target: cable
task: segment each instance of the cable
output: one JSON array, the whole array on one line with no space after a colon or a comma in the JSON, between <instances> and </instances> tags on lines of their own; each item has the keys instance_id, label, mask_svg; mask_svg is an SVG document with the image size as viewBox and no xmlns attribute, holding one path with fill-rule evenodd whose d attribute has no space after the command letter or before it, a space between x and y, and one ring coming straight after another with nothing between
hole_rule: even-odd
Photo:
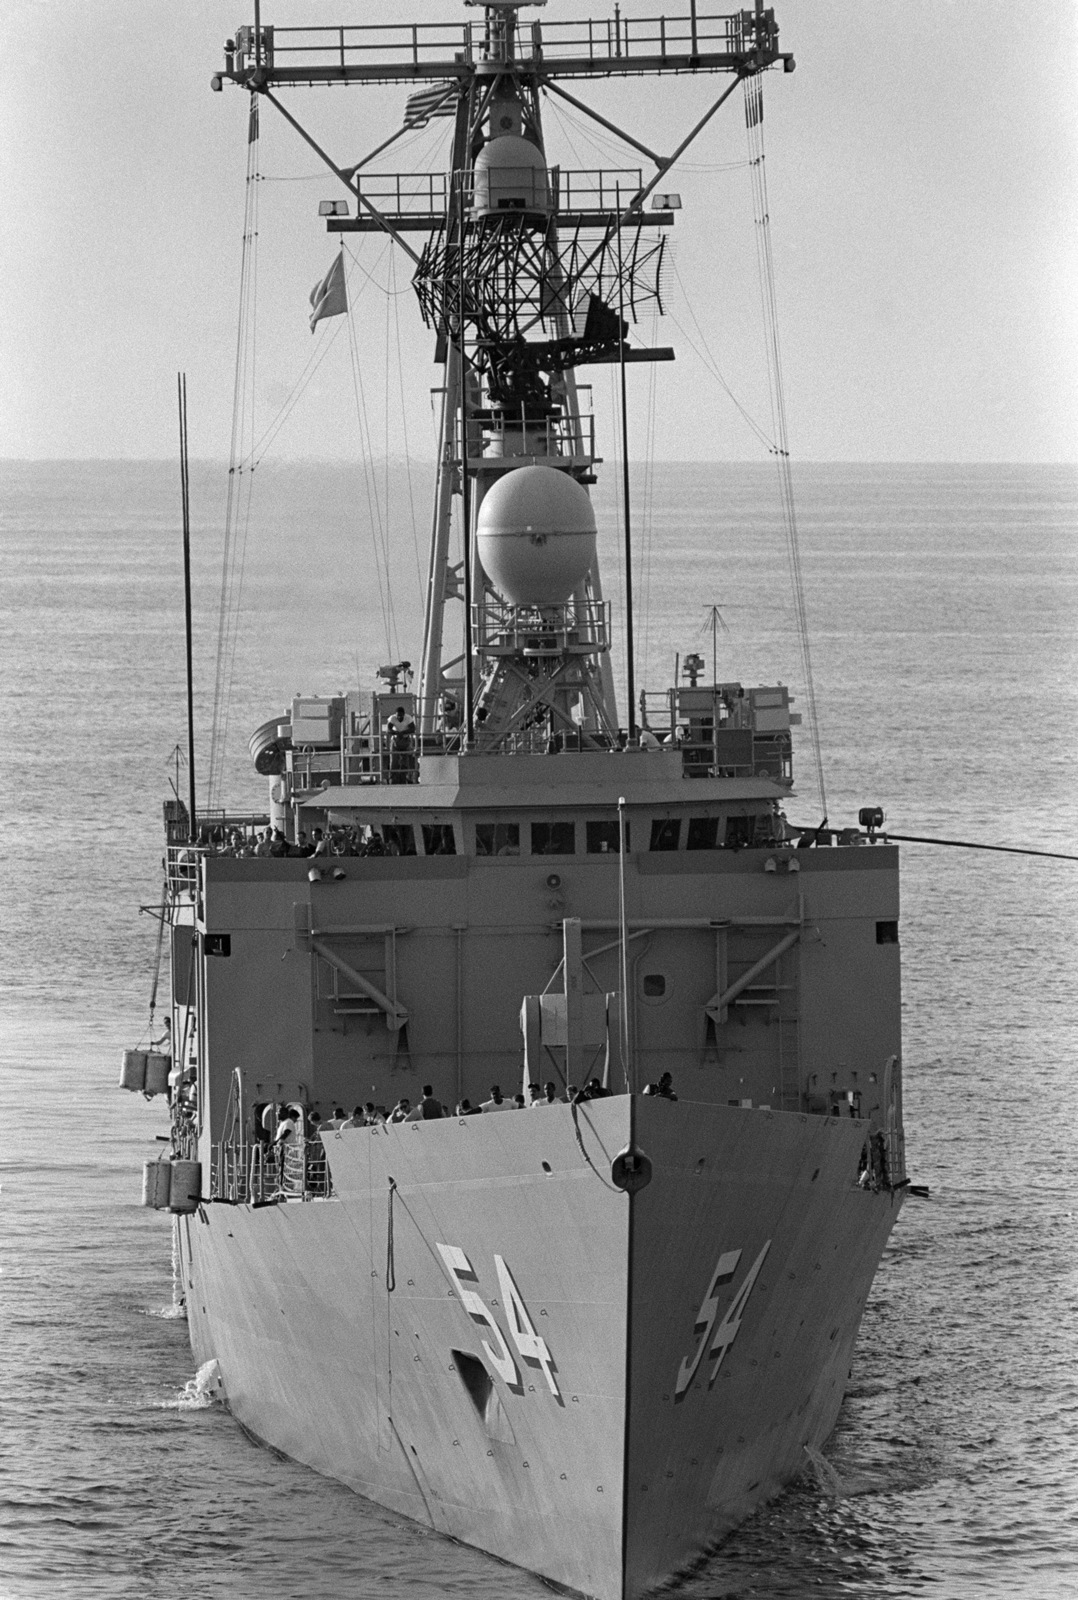
<instances>
[{"instance_id":1,"label":"cable","mask_svg":"<svg viewBox=\"0 0 1078 1600\"><path fill-rule=\"evenodd\" d=\"M404 447L409 506L417 580L417 594L420 607L423 603L423 579L409 442L400 327L399 304L394 296L397 369L399 395L401 407L402 439ZM391 255L391 282L395 284L395 255Z\"/></svg>"},{"instance_id":2,"label":"cable","mask_svg":"<svg viewBox=\"0 0 1078 1600\"><path fill-rule=\"evenodd\" d=\"M641 684L646 685L649 660L652 558L654 519L654 463L656 416L657 363L650 363L648 375L648 403L645 442L641 553L642 573L641 589L643 605L641 662L642 660ZM649 341L653 346L657 339L658 312L652 312Z\"/></svg>"},{"instance_id":3,"label":"cable","mask_svg":"<svg viewBox=\"0 0 1078 1600\"><path fill-rule=\"evenodd\" d=\"M234 658L236 605L234 599L238 562L241 585L246 530L250 512L250 487L243 484L238 465L244 453L244 438L249 425L248 396L253 398L256 345L257 265L260 118L258 96L252 92L249 109L245 201L234 377L233 406L218 621L218 633L206 795L207 806L212 808L218 798L227 739L229 662ZM238 554L236 548L236 527L241 521L245 533Z\"/></svg>"},{"instance_id":4,"label":"cable","mask_svg":"<svg viewBox=\"0 0 1078 1600\"><path fill-rule=\"evenodd\" d=\"M822 817L827 817L826 787L815 691L788 443L788 434L781 359L763 141L764 110L761 78L757 76L744 80L745 115L752 179L758 271L764 326L772 420L789 565L798 627L798 636L808 709L807 722L813 749Z\"/></svg>"},{"instance_id":5,"label":"cable","mask_svg":"<svg viewBox=\"0 0 1078 1600\"><path fill-rule=\"evenodd\" d=\"M671 258L671 266L687 310L703 347L703 353L697 346L688 332L669 309L665 312L705 368L720 386L757 439L772 454L778 454L778 447L774 440L756 421L735 395L722 373L714 356L711 351L689 295L677 269L676 259Z\"/></svg>"},{"instance_id":6,"label":"cable","mask_svg":"<svg viewBox=\"0 0 1078 1600\"><path fill-rule=\"evenodd\" d=\"M232 413L213 700L206 786L206 808L218 806L227 746L242 605L247 542L251 523L254 472L267 455L342 330L339 321L332 331L320 329L317 344L281 407L257 438L254 431L254 400L256 395L259 193L262 182L306 182L325 174L267 176L260 171L260 100L252 92L248 118L246 179ZM364 463L377 563L379 545L388 568L388 537L375 493L371 494L372 457L357 352L352 346L353 379L361 433L366 449ZM428 166L449 135L436 123L429 129L420 129L397 145L397 151L424 143L419 165ZM409 292L411 285L399 290L380 283L348 250L349 259L362 276L390 299ZM394 628L392 595L382 593L380 571L378 577L388 647ZM351 308L364 290L350 295L348 321L353 338ZM413 538L418 552L413 500ZM375 271L385 258L385 249L375 263Z\"/></svg>"},{"instance_id":7,"label":"cable","mask_svg":"<svg viewBox=\"0 0 1078 1600\"><path fill-rule=\"evenodd\" d=\"M1013 847L966 841L897 834L886 829L877 836L887 841L892 840L942 846L1015 854L1073 861L1078 861L1078 855L1055 852L1026 847Z\"/></svg>"},{"instance_id":8,"label":"cable","mask_svg":"<svg viewBox=\"0 0 1078 1600\"><path fill-rule=\"evenodd\" d=\"M390 612L384 587L380 557L380 511L378 506L376 485L372 484L371 457L364 391L351 311L347 316L353 389L356 407L364 479L374 552L376 579L383 622L387 653L392 659L394 655Z\"/></svg>"}]
</instances>

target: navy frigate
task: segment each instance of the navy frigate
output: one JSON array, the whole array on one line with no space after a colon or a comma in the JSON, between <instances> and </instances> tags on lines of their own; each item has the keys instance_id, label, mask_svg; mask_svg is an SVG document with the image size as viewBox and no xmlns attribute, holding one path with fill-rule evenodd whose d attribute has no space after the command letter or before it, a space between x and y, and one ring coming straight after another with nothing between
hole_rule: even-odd
<instances>
[{"instance_id":1,"label":"navy frigate","mask_svg":"<svg viewBox=\"0 0 1078 1600\"><path fill-rule=\"evenodd\" d=\"M878 811L846 829L789 822L793 753L789 688L721 680L692 654L666 689L636 695L630 610L624 618L628 699L619 720L590 489L599 463L579 368L629 365L674 354L629 343L630 322L660 295L664 242L680 203L666 187L671 167L737 86L755 126L766 73L793 69L771 11L547 21L520 0L486 0L461 22L280 28L256 18L228 40L216 90L232 84L280 112L339 180L341 199L322 206L331 233L382 232L407 256L442 376L438 467L419 668L390 663L371 689L297 697L252 734L250 754L270 793L263 819L195 811L195 797L167 802L165 918L171 939L172 1056L125 1060L127 1086L169 1093L172 1150L146 1171L146 1201L172 1211L192 1346L251 1435L398 1513L596 1600L636 1600L690 1565L797 1475L835 1426L863 1308L906 1186L901 1117L897 850L878 837ZM286 87L398 85L405 132L441 115L453 120L451 166L437 177L336 164L280 97ZM722 92L664 158L582 99L590 81L718 75ZM559 96L650 166L574 172L548 163L541 111ZM346 276L338 263L313 297L314 319L346 312Z\"/></svg>"}]
</instances>

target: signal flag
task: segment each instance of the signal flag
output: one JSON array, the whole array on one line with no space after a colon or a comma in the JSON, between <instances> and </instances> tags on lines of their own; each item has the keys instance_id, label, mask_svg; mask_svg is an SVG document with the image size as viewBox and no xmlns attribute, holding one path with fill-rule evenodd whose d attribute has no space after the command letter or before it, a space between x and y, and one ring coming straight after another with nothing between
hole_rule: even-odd
<instances>
[{"instance_id":1,"label":"signal flag","mask_svg":"<svg viewBox=\"0 0 1078 1600\"><path fill-rule=\"evenodd\" d=\"M310 303L313 309L309 320L312 334L317 323L323 318L347 313L348 306L342 254L338 253L325 278L315 285L310 294Z\"/></svg>"}]
</instances>

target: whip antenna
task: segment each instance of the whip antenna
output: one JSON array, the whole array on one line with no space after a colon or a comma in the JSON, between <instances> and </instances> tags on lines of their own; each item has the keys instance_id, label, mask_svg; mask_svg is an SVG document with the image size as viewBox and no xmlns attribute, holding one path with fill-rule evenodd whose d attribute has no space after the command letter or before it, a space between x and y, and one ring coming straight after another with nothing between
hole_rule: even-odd
<instances>
[{"instance_id":1,"label":"whip antenna","mask_svg":"<svg viewBox=\"0 0 1078 1600\"><path fill-rule=\"evenodd\" d=\"M625 352L627 328L624 318L624 278L622 253L621 209L620 186L616 201L619 220L617 230L617 270L619 294L619 331L618 348L619 358L622 490L624 517L625 605L625 640L628 711L628 740L631 745L635 741L636 731L632 567L632 555L627 396Z\"/></svg>"},{"instance_id":2,"label":"whip antenna","mask_svg":"<svg viewBox=\"0 0 1078 1600\"><path fill-rule=\"evenodd\" d=\"M625 881L626 828L625 819L625 796L619 796L617 804L618 813L619 887L619 929L621 984L621 1044L624 1072L627 1091L632 1093L634 1088L630 1057L630 1036L628 974L628 932L626 912Z\"/></svg>"}]
</instances>

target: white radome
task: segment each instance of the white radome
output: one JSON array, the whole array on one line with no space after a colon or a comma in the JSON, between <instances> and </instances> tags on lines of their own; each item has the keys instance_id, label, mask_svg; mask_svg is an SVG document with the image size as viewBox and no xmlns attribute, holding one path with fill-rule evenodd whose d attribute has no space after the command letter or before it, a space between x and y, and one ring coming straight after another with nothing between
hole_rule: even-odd
<instances>
[{"instance_id":1,"label":"white radome","mask_svg":"<svg viewBox=\"0 0 1078 1600\"><path fill-rule=\"evenodd\" d=\"M473 208L478 215L496 215L501 212L518 213L548 213L550 206L548 176L544 156L535 144L517 135L502 135L489 140L478 153L474 167Z\"/></svg>"},{"instance_id":2,"label":"white radome","mask_svg":"<svg viewBox=\"0 0 1078 1600\"><path fill-rule=\"evenodd\" d=\"M513 605L554 606L567 601L593 565L596 551L596 524L592 504L584 488L565 471L538 465L517 468L501 477L484 496L477 519L477 545L480 562L500 595Z\"/></svg>"}]
</instances>

